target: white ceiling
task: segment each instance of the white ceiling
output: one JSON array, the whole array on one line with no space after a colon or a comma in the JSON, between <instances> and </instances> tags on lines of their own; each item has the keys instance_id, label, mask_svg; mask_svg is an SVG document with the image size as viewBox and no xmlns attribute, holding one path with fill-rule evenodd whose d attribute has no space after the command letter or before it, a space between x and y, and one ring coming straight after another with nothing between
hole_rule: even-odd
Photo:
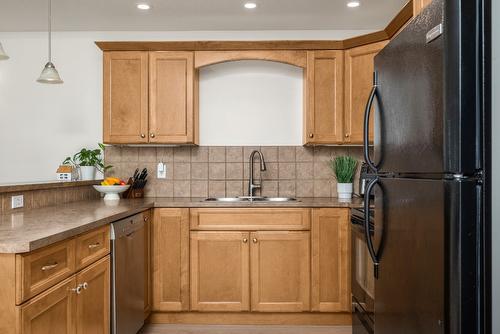
<instances>
[{"instance_id":1,"label":"white ceiling","mask_svg":"<svg viewBox=\"0 0 500 334\"><path fill-rule=\"evenodd\" d=\"M361 0L361 6L357 8L346 8L347 0L255 0L259 7L254 10L243 9L244 0L86 0L53 0L53 22L54 30L65 31L158 31L181 30L189 31L218 30L377 30L385 27L404 5L408 0ZM47 0L0 0L0 31L43 31L47 29ZM148 12L141 12L135 7L138 2L149 3L153 8Z\"/></svg>"}]
</instances>

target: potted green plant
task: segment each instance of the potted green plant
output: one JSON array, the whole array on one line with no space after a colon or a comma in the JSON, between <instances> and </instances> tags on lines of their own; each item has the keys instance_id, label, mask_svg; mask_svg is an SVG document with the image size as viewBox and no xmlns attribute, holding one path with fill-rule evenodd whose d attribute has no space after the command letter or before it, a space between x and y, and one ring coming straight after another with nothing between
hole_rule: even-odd
<instances>
[{"instance_id":1,"label":"potted green plant","mask_svg":"<svg viewBox=\"0 0 500 334\"><path fill-rule=\"evenodd\" d=\"M337 191L339 199L351 199L353 191L353 182L357 167L358 161L350 156L339 156L329 161L329 165L335 176L337 180Z\"/></svg>"},{"instance_id":2,"label":"potted green plant","mask_svg":"<svg viewBox=\"0 0 500 334\"><path fill-rule=\"evenodd\" d=\"M95 180L96 169L102 172L104 172L113 166L105 166L103 159L103 154L105 147L102 143L98 143L99 148L91 150L84 148L82 149L71 157L67 157L63 162L63 164L71 164L79 168L80 172L80 180Z\"/></svg>"}]
</instances>

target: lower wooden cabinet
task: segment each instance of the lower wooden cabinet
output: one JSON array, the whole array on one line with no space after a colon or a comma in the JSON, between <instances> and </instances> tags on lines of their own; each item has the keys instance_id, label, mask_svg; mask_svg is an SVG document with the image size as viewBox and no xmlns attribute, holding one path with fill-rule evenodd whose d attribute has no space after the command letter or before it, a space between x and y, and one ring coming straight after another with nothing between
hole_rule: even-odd
<instances>
[{"instance_id":1,"label":"lower wooden cabinet","mask_svg":"<svg viewBox=\"0 0 500 334\"><path fill-rule=\"evenodd\" d=\"M267 312L301 312L310 310L310 257L309 253L310 237L309 232L285 232L263 231L251 233L251 281L252 311Z\"/></svg>"},{"instance_id":2,"label":"lower wooden cabinet","mask_svg":"<svg viewBox=\"0 0 500 334\"><path fill-rule=\"evenodd\" d=\"M311 275L312 275L311 296L312 310L322 312L351 312L350 265L350 234L349 209L334 209L313 209L312 214L312 224L311 235L312 258Z\"/></svg>"},{"instance_id":3,"label":"lower wooden cabinet","mask_svg":"<svg viewBox=\"0 0 500 334\"><path fill-rule=\"evenodd\" d=\"M152 269L153 273L152 277L153 281L152 290L152 311L187 311L189 308L189 209L168 209L155 209L153 227L152 248L153 256Z\"/></svg>"},{"instance_id":4,"label":"lower wooden cabinet","mask_svg":"<svg viewBox=\"0 0 500 334\"><path fill-rule=\"evenodd\" d=\"M76 293L71 290L76 288L76 277L69 278L24 304L20 309L19 313L20 317L19 322L20 327L18 332L24 334L50 334L54 333L63 334L71 334L75 333L76 323Z\"/></svg>"},{"instance_id":5,"label":"lower wooden cabinet","mask_svg":"<svg viewBox=\"0 0 500 334\"><path fill-rule=\"evenodd\" d=\"M145 220L144 229L144 268L145 272L144 287L144 319L147 319L151 312L152 304L152 277L151 273L152 269L151 262L152 253L151 248L152 223L151 214L151 210L143 212L144 222Z\"/></svg>"},{"instance_id":6,"label":"lower wooden cabinet","mask_svg":"<svg viewBox=\"0 0 500 334\"><path fill-rule=\"evenodd\" d=\"M19 307L20 326L19 333L26 334L50 334L54 333L63 334L82 334L86 333L101 334L107 334L110 330L109 312L110 302L110 259L109 256L91 265L76 275L74 275L41 294Z\"/></svg>"},{"instance_id":7,"label":"lower wooden cabinet","mask_svg":"<svg viewBox=\"0 0 500 334\"><path fill-rule=\"evenodd\" d=\"M191 309L195 311L249 311L249 232L191 232Z\"/></svg>"}]
</instances>

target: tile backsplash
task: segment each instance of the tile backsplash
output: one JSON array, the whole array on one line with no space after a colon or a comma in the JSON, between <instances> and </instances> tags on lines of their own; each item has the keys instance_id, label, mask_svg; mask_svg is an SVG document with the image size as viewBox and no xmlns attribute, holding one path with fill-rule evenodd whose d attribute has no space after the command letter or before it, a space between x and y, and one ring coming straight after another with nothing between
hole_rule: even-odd
<instances>
[{"instance_id":1,"label":"tile backsplash","mask_svg":"<svg viewBox=\"0 0 500 334\"><path fill-rule=\"evenodd\" d=\"M314 197L337 197L336 181L327 163L333 157L340 155L351 155L361 162L363 154L361 147L304 147L300 146L256 147L145 147L108 146L105 151L105 163L114 166L106 173L126 179L131 176L136 168L148 168L149 174L146 196L169 197L225 197L247 195L249 168L248 160L252 150L259 150L263 153L267 168L265 172L260 172L257 157L254 169L256 181L263 177L262 191L257 190L257 194L265 196ZM163 179L156 179L156 168L159 161L167 165L167 178ZM356 192L359 177L358 172L353 186Z\"/></svg>"}]
</instances>

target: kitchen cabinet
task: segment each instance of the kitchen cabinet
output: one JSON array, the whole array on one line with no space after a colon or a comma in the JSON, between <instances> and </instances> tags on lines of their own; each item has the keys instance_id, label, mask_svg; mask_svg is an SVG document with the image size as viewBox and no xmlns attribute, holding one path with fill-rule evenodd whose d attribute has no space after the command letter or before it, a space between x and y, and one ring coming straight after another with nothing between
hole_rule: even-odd
<instances>
[{"instance_id":1,"label":"kitchen cabinet","mask_svg":"<svg viewBox=\"0 0 500 334\"><path fill-rule=\"evenodd\" d=\"M413 7L414 17L418 15L424 8L432 2L432 0L413 0Z\"/></svg>"},{"instance_id":2,"label":"kitchen cabinet","mask_svg":"<svg viewBox=\"0 0 500 334\"><path fill-rule=\"evenodd\" d=\"M322 312L350 312L351 308L350 269L350 234L349 209L328 208L312 209L311 247L312 249L312 260L311 273L312 277L311 296L312 310Z\"/></svg>"},{"instance_id":3,"label":"kitchen cabinet","mask_svg":"<svg viewBox=\"0 0 500 334\"><path fill-rule=\"evenodd\" d=\"M82 334L90 333L97 334L107 334L110 330L110 318L109 314L110 304L110 257L108 256L91 265L77 274L76 279L77 286L81 286L81 293L76 295L76 334Z\"/></svg>"},{"instance_id":4,"label":"kitchen cabinet","mask_svg":"<svg viewBox=\"0 0 500 334\"><path fill-rule=\"evenodd\" d=\"M148 142L148 62L149 56L148 52L137 51L129 52L105 52L103 64L104 68L103 79L103 142L109 144L142 144Z\"/></svg>"},{"instance_id":5,"label":"kitchen cabinet","mask_svg":"<svg viewBox=\"0 0 500 334\"><path fill-rule=\"evenodd\" d=\"M249 232L191 232L191 310L196 311L249 311Z\"/></svg>"},{"instance_id":6,"label":"kitchen cabinet","mask_svg":"<svg viewBox=\"0 0 500 334\"><path fill-rule=\"evenodd\" d=\"M48 334L50 333L71 334L75 333L76 323L76 294L73 290L76 286L76 278L73 276L34 298L20 307L19 314L19 333L26 334ZM5 329L7 333L14 333L14 328Z\"/></svg>"},{"instance_id":7,"label":"kitchen cabinet","mask_svg":"<svg viewBox=\"0 0 500 334\"><path fill-rule=\"evenodd\" d=\"M194 68L194 52L149 52L137 51L117 52L104 52L104 67L103 142L109 144L197 144L198 111L198 75Z\"/></svg>"},{"instance_id":8,"label":"kitchen cabinet","mask_svg":"<svg viewBox=\"0 0 500 334\"><path fill-rule=\"evenodd\" d=\"M152 227L151 210L143 212L144 222L144 268L145 272L144 283L144 294L145 298L144 303L144 319L147 319L151 312L152 304L152 270L151 259L152 255L151 244Z\"/></svg>"},{"instance_id":9,"label":"kitchen cabinet","mask_svg":"<svg viewBox=\"0 0 500 334\"><path fill-rule=\"evenodd\" d=\"M195 80L197 83L197 73L195 76L194 63L194 52L151 52L149 60L150 105L149 110L149 143L170 143L174 144L195 143L195 124L197 121L196 105L195 97L197 94L197 88L195 92Z\"/></svg>"},{"instance_id":10,"label":"kitchen cabinet","mask_svg":"<svg viewBox=\"0 0 500 334\"><path fill-rule=\"evenodd\" d=\"M327 50L325 51L307 51L307 67L305 81L306 88L305 93L304 132L304 144L343 144L343 110L344 58L343 51L339 50Z\"/></svg>"},{"instance_id":11,"label":"kitchen cabinet","mask_svg":"<svg viewBox=\"0 0 500 334\"><path fill-rule=\"evenodd\" d=\"M280 231L261 231L251 233L251 277L252 311L263 312L300 312L309 311L310 307L309 297L310 285L310 260L309 251L310 237L309 232L303 231L298 232Z\"/></svg>"},{"instance_id":12,"label":"kitchen cabinet","mask_svg":"<svg viewBox=\"0 0 500 334\"><path fill-rule=\"evenodd\" d=\"M153 281L152 290L152 311L184 311L189 309L189 209L166 209L155 209L154 213L152 245L152 253L153 257L152 268L153 273L152 277Z\"/></svg>"},{"instance_id":13,"label":"kitchen cabinet","mask_svg":"<svg viewBox=\"0 0 500 334\"><path fill-rule=\"evenodd\" d=\"M384 48L388 41L384 41L354 48L345 51L345 60L344 113L344 143L360 145L363 144L364 120L364 114L367 101L373 86L374 58L380 50ZM373 115L370 120L369 140L372 144L374 136L373 128Z\"/></svg>"}]
</instances>

